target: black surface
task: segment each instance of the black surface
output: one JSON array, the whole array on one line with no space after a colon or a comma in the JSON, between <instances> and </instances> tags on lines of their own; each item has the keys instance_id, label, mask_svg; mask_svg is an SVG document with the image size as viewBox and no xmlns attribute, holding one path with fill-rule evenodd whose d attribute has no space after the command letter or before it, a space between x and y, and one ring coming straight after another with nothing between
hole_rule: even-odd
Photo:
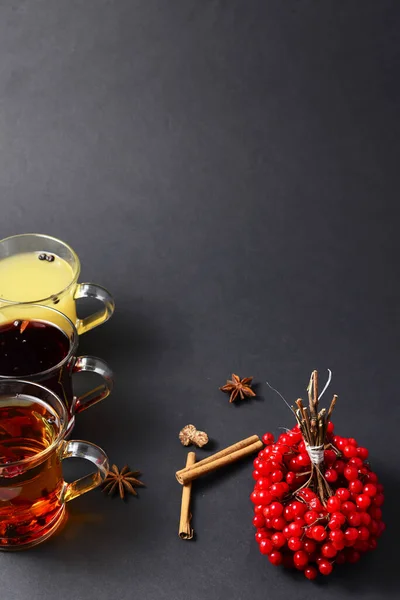
<instances>
[{"instance_id":1,"label":"black surface","mask_svg":"<svg viewBox=\"0 0 400 600\"><path fill-rule=\"evenodd\" d=\"M271 599L398 598L398 572L388 563L397 561L399 465L395 447L400 413L398 397L398 320L399 78L399 4L395 2L238 1L33 1L0 3L0 237L27 231L48 232L72 244L83 262L82 280L97 281L114 292L118 309L111 322L82 338L81 351L100 355L115 367L116 385L113 397L79 417L74 436L102 444L113 462L141 469L147 488L127 504L94 492L71 503L71 520L61 536L31 552L0 555L1 598L43 600L52 598L178 600L267 598ZM178 430L189 421L208 431L218 449L249 435L293 424L290 413L264 383L267 379L291 401L303 392L312 368L334 372L331 390L339 394L335 428L344 435L353 435L370 449L372 461L387 487L385 518L389 526L376 552L316 585L271 566L255 545L249 496L253 485L250 460L197 483L194 489L194 542L182 542L177 535L181 490L173 474L184 464L186 452L177 439ZM233 371L260 382L258 399L232 406L218 388Z\"/></svg>"}]
</instances>

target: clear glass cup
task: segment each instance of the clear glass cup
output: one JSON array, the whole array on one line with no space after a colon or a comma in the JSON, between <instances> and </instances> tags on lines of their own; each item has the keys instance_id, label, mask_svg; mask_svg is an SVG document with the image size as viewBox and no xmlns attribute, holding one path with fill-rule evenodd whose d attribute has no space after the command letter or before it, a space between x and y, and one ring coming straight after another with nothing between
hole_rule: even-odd
<instances>
[{"instance_id":1,"label":"clear glass cup","mask_svg":"<svg viewBox=\"0 0 400 600\"><path fill-rule=\"evenodd\" d=\"M0 380L21 379L42 384L61 398L69 414L68 433L73 429L76 414L83 411L109 396L113 387L113 373L107 363L99 358L91 356L77 356L79 337L75 327L68 317L53 308L36 304L21 304L12 306L0 307ZM78 397L73 394L72 375L82 372L90 372L98 374L104 382ZM31 330L36 324L48 327L39 331L39 339ZM59 354L44 355L50 349L55 348ZM10 338L12 345L17 338L16 346L9 348ZM12 353L15 357L14 363L10 357ZM44 370L39 366L44 363ZM56 342L52 343L55 335Z\"/></svg>"},{"instance_id":2,"label":"clear glass cup","mask_svg":"<svg viewBox=\"0 0 400 600\"><path fill-rule=\"evenodd\" d=\"M115 306L113 298L105 288L92 283L77 283L80 272L80 261L73 249L63 242L53 237L40 234L22 234L6 238L0 241L0 305L27 303L36 303L55 307L61 312L67 315L74 324L80 335L105 322L112 316ZM77 318L76 300L80 298L92 298L101 301L104 305L102 309L83 319Z\"/></svg>"},{"instance_id":3,"label":"clear glass cup","mask_svg":"<svg viewBox=\"0 0 400 600\"><path fill-rule=\"evenodd\" d=\"M68 417L66 408L56 394L41 385L20 380L0 381L0 550L21 550L39 544L54 534L66 519L66 503L99 486L107 475L109 467L107 456L101 448L86 441L66 440ZM70 483L64 481L62 471L62 461L70 457L86 459L97 467L94 472Z\"/></svg>"}]
</instances>

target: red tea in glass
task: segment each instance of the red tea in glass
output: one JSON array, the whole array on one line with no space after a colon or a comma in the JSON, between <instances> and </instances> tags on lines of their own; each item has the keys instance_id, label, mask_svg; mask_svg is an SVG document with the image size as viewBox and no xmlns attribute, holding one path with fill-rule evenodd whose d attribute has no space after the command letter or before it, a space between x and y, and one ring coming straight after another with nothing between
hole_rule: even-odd
<instances>
[{"instance_id":1,"label":"red tea in glass","mask_svg":"<svg viewBox=\"0 0 400 600\"><path fill-rule=\"evenodd\" d=\"M98 358L87 356L77 357L78 335L73 323L64 315L55 309L45 306L24 304L0 309L0 380L14 379L18 378L39 383L55 392L64 402L69 414L69 430L73 427L75 414L84 410L108 396L112 388L113 380L112 371L105 362ZM89 371L99 374L103 380L103 384L94 388L78 398L73 395L72 374Z\"/></svg>"}]
</instances>

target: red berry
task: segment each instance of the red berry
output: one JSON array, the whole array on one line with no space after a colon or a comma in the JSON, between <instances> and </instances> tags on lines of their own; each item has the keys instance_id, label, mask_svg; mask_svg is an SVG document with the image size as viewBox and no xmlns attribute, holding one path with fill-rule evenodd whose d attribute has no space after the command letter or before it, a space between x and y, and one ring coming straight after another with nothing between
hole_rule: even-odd
<instances>
[{"instance_id":1,"label":"red berry","mask_svg":"<svg viewBox=\"0 0 400 600\"><path fill-rule=\"evenodd\" d=\"M363 460L367 460L369 453L367 448L362 447L358 447L357 450L357 456Z\"/></svg>"},{"instance_id":2,"label":"red berry","mask_svg":"<svg viewBox=\"0 0 400 600\"><path fill-rule=\"evenodd\" d=\"M271 481L275 483L276 483L280 482L283 478L283 472L280 470L276 470L271 473Z\"/></svg>"},{"instance_id":3,"label":"red berry","mask_svg":"<svg viewBox=\"0 0 400 600\"><path fill-rule=\"evenodd\" d=\"M346 519L346 517L340 512L336 512L332 514L329 522L328 525L331 529L340 529L341 526L345 523ZM332 526L333 521L334 522L338 524L338 526Z\"/></svg>"},{"instance_id":4,"label":"red berry","mask_svg":"<svg viewBox=\"0 0 400 600\"><path fill-rule=\"evenodd\" d=\"M333 465L332 467L336 470L339 475L342 475L346 466L346 463L342 460L337 460Z\"/></svg>"},{"instance_id":5,"label":"red berry","mask_svg":"<svg viewBox=\"0 0 400 600\"><path fill-rule=\"evenodd\" d=\"M373 506L370 507L369 513L372 518L373 519L377 521L381 520L382 518L382 511L379 507Z\"/></svg>"},{"instance_id":6,"label":"red berry","mask_svg":"<svg viewBox=\"0 0 400 600\"><path fill-rule=\"evenodd\" d=\"M357 456L357 449L355 446L351 445L348 445L343 448L343 453L346 458L352 458Z\"/></svg>"},{"instance_id":7,"label":"red berry","mask_svg":"<svg viewBox=\"0 0 400 600\"><path fill-rule=\"evenodd\" d=\"M312 526L308 527L306 527L304 532L306 537L309 539L313 539L312 530Z\"/></svg>"},{"instance_id":8,"label":"red berry","mask_svg":"<svg viewBox=\"0 0 400 600\"><path fill-rule=\"evenodd\" d=\"M295 553L293 557L294 563L296 567L297 568L302 569L308 564L309 558L308 554L301 550Z\"/></svg>"},{"instance_id":9,"label":"red berry","mask_svg":"<svg viewBox=\"0 0 400 600\"><path fill-rule=\"evenodd\" d=\"M332 542L342 542L344 539L344 535L342 531L340 530L334 530L330 532L329 537Z\"/></svg>"},{"instance_id":10,"label":"red berry","mask_svg":"<svg viewBox=\"0 0 400 600\"><path fill-rule=\"evenodd\" d=\"M270 562L274 565L277 566L281 564L283 559L282 553L276 550L274 550L270 553L269 558Z\"/></svg>"},{"instance_id":11,"label":"red berry","mask_svg":"<svg viewBox=\"0 0 400 600\"><path fill-rule=\"evenodd\" d=\"M357 505L360 509L365 511L370 505L371 504L371 500L369 496L365 494L362 494L356 497L356 503Z\"/></svg>"},{"instance_id":12,"label":"red berry","mask_svg":"<svg viewBox=\"0 0 400 600\"><path fill-rule=\"evenodd\" d=\"M251 501L255 504L259 504L259 492L257 491L253 491L250 496Z\"/></svg>"},{"instance_id":13,"label":"red berry","mask_svg":"<svg viewBox=\"0 0 400 600\"><path fill-rule=\"evenodd\" d=\"M306 552L310 554L314 553L316 550L316 546L317 548L315 541L311 539L305 539L303 543L303 547Z\"/></svg>"},{"instance_id":14,"label":"red berry","mask_svg":"<svg viewBox=\"0 0 400 600\"><path fill-rule=\"evenodd\" d=\"M316 494L309 488L303 488L299 493L298 491L298 495L307 502L311 501L312 499L316 497Z\"/></svg>"},{"instance_id":15,"label":"red berry","mask_svg":"<svg viewBox=\"0 0 400 600\"><path fill-rule=\"evenodd\" d=\"M324 508L319 498L315 497L316 498L312 498L309 502L309 505L310 509L320 512L324 510Z\"/></svg>"},{"instance_id":16,"label":"red berry","mask_svg":"<svg viewBox=\"0 0 400 600\"><path fill-rule=\"evenodd\" d=\"M330 421L327 426L327 428L326 430L328 435L332 435L334 431L334 424Z\"/></svg>"},{"instance_id":17,"label":"red berry","mask_svg":"<svg viewBox=\"0 0 400 600\"><path fill-rule=\"evenodd\" d=\"M344 534L345 542L351 544L351 545L357 540L358 536L358 530L352 527L350 527L345 530Z\"/></svg>"},{"instance_id":18,"label":"red berry","mask_svg":"<svg viewBox=\"0 0 400 600\"><path fill-rule=\"evenodd\" d=\"M358 469L364 468L363 467L363 461L358 457L354 457L349 460L349 465L354 466Z\"/></svg>"},{"instance_id":19,"label":"red berry","mask_svg":"<svg viewBox=\"0 0 400 600\"><path fill-rule=\"evenodd\" d=\"M290 505L286 505L284 509L284 519L285 517L286 521L291 522L294 518L293 512L291 507Z\"/></svg>"},{"instance_id":20,"label":"red berry","mask_svg":"<svg viewBox=\"0 0 400 600\"><path fill-rule=\"evenodd\" d=\"M336 550L342 550L344 547L344 537L343 532L342 530L341 532L339 528L338 530L330 532L329 537Z\"/></svg>"},{"instance_id":21,"label":"red berry","mask_svg":"<svg viewBox=\"0 0 400 600\"><path fill-rule=\"evenodd\" d=\"M319 514L315 511L307 511L304 515L304 519L308 526L316 523L319 517Z\"/></svg>"},{"instance_id":22,"label":"red berry","mask_svg":"<svg viewBox=\"0 0 400 600\"><path fill-rule=\"evenodd\" d=\"M383 505L384 501L384 494L380 493L376 495L373 501L374 505L379 507Z\"/></svg>"},{"instance_id":23,"label":"red berry","mask_svg":"<svg viewBox=\"0 0 400 600\"><path fill-rule=\"evenodd\" d=\"M306 453L300 453L297 457L297 464L301 467L305 467L309 466L311 462L308 453L304 452Z\"/></svg>"},{"instance_id":24,"label":"red berry","mask_svg":"<svg viewBox=\"0 0 400 600\"><path fill-rule=\"evenodd\" d=\"M353 438L348 438L348 441L347 439L348 444L355 446L359 446L358 445L357 441Z\"/></svg>"},{"instance_id":25,"label":"red berry","mask_svg":"<svg viewBox=\"0 0 400 600\"><path fill-rule=\"evenodd\" d=\"M327 469L325 472L325 479L329 482L327 483L332 483L336 482L338 478L338 474L336 470L334 469Z\"/></svg>"},{"instance_id":26,"label":"red berry","mask_svg":"<svg viewBox=\"0 0 400 600\"><path fill-rule=\"evenodd\" d=\"M372 536L377 536L379 530L379 526L377 521L375 520L371 520L371 522L368 528Z\"/></svg>"},{"instance_id":27,"label":"red berry","mask_svg":"<svg viewBox=\"0 0 400 600\"><path fill-rule=\"evenodd\" d=\"M321 551L322 555L327 558L332 558L337 555L337 551L333 544L328 542L322 546Z\"/></svg>"},{"instance_id":28,"label":"red berry","mask_svg":"<svg viewBox=\"0 0 400 600\"><path fill-rule=\"evenodd\" d=\"M294 521L288 525L288 529L290 533L290 537L300 537L303 533L303 529L301 525L298 522Z\"/></svg>"},{"instance_id":29,"label":"red berry","mask_svg":"<svg viewBox=\"0 0 400 600\"><path fill-rule=\"evenodd\" d=\"M377 475L373 472L369 472L367 476L367 481L370 483L375 483L375 485L378 481L378 479Z\"/></svg>"},{"instance_id":30,"label":"red berry","mask_svg":"<svg viewBox=\"0 0 400 600\"><path fill-rule=\"evenodd\" d=\"M262 436L262 440L265 445L269 445L274 443L274 435L271 433L267 432Z\"/></svg>"},{"instance_id":31,"label":"red berry","mask_svg":"<svg viewBox=\"0 0 400 600\"><path fill-rule=\"evenodd\" d=\"M298 464L297 457L292 457L289 463L289 466L290 470L296 473L300 471L301 470L301 466Z\"/></svg>"},{"instance_id":32,"label":"red berry","mask_svg":"<svg viewBox=\"0 0 400 600\"><path fill-rule=\"evenodd\" d=\"M331 563L327 560L323 560L319 562L319 570L321 574L326 576L330 574L331 573L333 568Z\"/></svg>"},{"instance_id":33,"label":"red berry","mask_svg":"<svg viewBox=\"0 0 400 600\"><path fill-rule=\"evenodd\" d=\"M370 536L370 533L367 527L365 526L361 526L358 530L358 539L364 541L368 540Z\"/></svg>"},{"instance_id":34,"label":"red berry","mask_svg":"<svg viewBox=\"0 0 400 600\"><path fill-rule=\"evenodd\" d=\"M348 481L352 481L357 479L358 475L358 471L356 467L352 466L346 466L343 473L345 477Z\"/></svg>"},{"instance_id":35,"label":"red berry","mask_svg":"<svg viewBox=\"0 0 400 600\"><path fill-rule=\"evenodd\" d=\"M352 512L347 516L347 520L349 524L353 527L357 527L361 525L362 521L362 518L361 513L356 512Z\"/></svg>"},{"instance_id":36,"label":"red berry","mask_svg":"<svg viewBox=\"0 0 400 600\"><path fill-rule=\"evenodd\" d=\"M324 451L324 460L325 464L330 465L331 465L335 462L336 458L336 453L332 450L328 450L330 449Z\"/></svg>"},{"instance_id":37,"label":"red berry","mask_svg":"<svg viewBox=\"0 0 400 600\"><path fill-rule=\"evenodd\" d=\"M369 545L368 541L365 541L358 539L354 545L354 549L360 552L361 553L368 552L369 550Z\"/></svg>"},{"instance_id":38,"label":"red berry","mask_svg":"<svg viewBox=\"0 0 400 600\"><path fill-rule=\"evenodd\" d=\"M257 514L253 517L253 526L257 528L260 528L264 526L265 524L265 520L263 515Z\"/></svg>"},{"instance_id":39,"label":"red berry","mask_svg":"<svg viewBox=\"0 0 400 600\"><path fill-rule=\"evenodd\" d=\"M287 484L290 486L296 483L296 473L295 473L292 471L288 471L285 478Z\"/></svg>"},{"instance_id":40,"label":"red berry","mask_svg":"<svg viewBox=\"0 0 400 600\"><path fill-rule=\"evenodd\" d=\"M271 485L269 491L271 495L275 498L279 498L283 495L281 491L280 485L279 483L275 483Z\"/></svg>"},{"instance_id":41,"label":"red berry","mask_svg":"<svg viewBox=\"0 0 400 600\"><path fill-rule=\"evenodd\" d=\"M272 524L273 528L280 531L284 529L286 525L286 522L284 518L283 517L273 518Z\"/></svg>"},{"instance_id":42,"label":"red berry","mask_svg":"<svg viewBox=\"0 0 400 600\"><path fill-rule=\"evenodd\" d=\"M294 552L301 550L303 547L303 543L300 539L299 537L290 537L288 541L288 548Z\"/></svg>"},{"instance_id":43,"label":"red berry","mask_svg":"<svg viewBox=\"0 0 400 600\"><path fill-rule=\"evenodd\" d=\"M350 493L348 489L346 488L338 488L336 491L336 495L341 501L342 502L347 501L350 497Z\"/></svg>"},{"instance_id":44,"label":"red berry","mask_svg":"<svg viewBox=\"0 0 400 600\"><path fill-rule=\"evenodd\" d=\"M341 502L338 497L334 496L333 496L328 499L327 504L327 509L329 513L332 513L340 511L341 503Z\"/></svg>"},{"instance_id":45,"label":"red berry","mask_svg":"<svg viewBox=\"0 0 400 600\"><path fill-rule=\"evenodd\" d=\"M262 539L260 542L259 547L261 554L262 554L266 555L271 553L273 550L273 545L270 539Z\"/></svg>"},{"instance_id":46,"label":"red berry","mask_svg":"<svg viewBox=\"0 0 400 600\"><path fill-rule=\"evenodd\" d=\"M276 533L275 533L271 536L271 540L275 548L280 548L285 545L286 541L286 539L284 535L282 533L278 532Z\"/></svg>"},{"instance_id":47,"label":"red berry","mask_svg":"<svg viewBox=\"0 0 400 600\"><path fill-rule=\"evenodd\" d=\"M354 549L349 549L347 552L347 561L352 564L353 564L359 561L360 559L360 553Z\"/></svg>"},{"instance_id":48,"label":"red berry","mask_svg":"<svg viewBox=\"0 0 400 600\"><path fill-rule=\"evenodd\" d=\"M262 462L257 468L257 472L262 476L267 476L270 474L271 470L271 468L269 462L271 461L266 461L268 462Z\"/></svg>"},{"instance_id":49,"label":"red berry","mask_svg":"<svg viewBox=\"0 0 400 600\"><path fill-rule=\"evenodd\" d=\"M307 506L303 503L297 501L293 501L295 502L292 502L290 506L291 506L292 512L295 517L300 516L300 517L304 515L307 510Z\"/></svg>"},{"instance_id":50,"label":"red berry","mask_svg":"<svg viewBox=\"0 0 400 600\"><path fill-rule=\"evenodd\" d=\"M376 496L378 491L377 486L373 485L375 484L368 483L364 486L363 493L370 497L374 497Z\"/></svg>"},{"instance_id":51,"label":"red berry","mask_svg":"<svg viewBox=\"0 0 400 600\"><path fill-rule=\"evenodd\" d=\"M318 573L316 568L312 566L307 566L304 570L304 574L307 579L312 580L316 579Z\"/></svg>"},{"instance_id":52,"label":"red berry","mask_svg":"<svg viewBox=\"0 0 400 600\"><path fill-rule=\"evenodd\" d=\"M361 514L361 521L363 525L367 526L369 525L371 521L371 517L368 513L364 512L363 512L359 514Z\"/></svg>"},{"instance_id":53,"label":"red berry","mask_svg":"<svg viewBox=\"0 0 400 600\"><path fill-rule=\"evenodd\" d=\"M342 513L347 516L348 515L351 513L356 511L356 506L353 502L347 501L343 503L342 502L341 509Z\"/></svg>"},{"instance_id":54,"label":"red berry","mask_svg":"<svg viewBox=\"0 0 400 600\"><path fill-rule=\"evenodd\" d=\"M337 448L341 451L343 451L345 446L348 445L348 442L346 438L342 438L337 436L335 436L334 441Z\"/></svg>"},{"instance_id":55,"label":"red berry","mask_svg":"<svg viewBox=\"0 0 400 600\"><path fill-rule=\"evenodd\" d=\"M277 502L272 502L269 507L269 512L271 517L279 517L282 515L283 511L283 506L281 503Z\"/></svg>"},{"instance_id":56,"label":"red berry","mask_svg":"<svg viewBox=\"0 0 400 600\"><path fill-rule=\"evenodd\" d=\"M312 527L312 535L313 539L319 542L323 541L326 537L327 533L324 527L320 525L315 525L317 526Z\"/></svg>"},{"instance_id":57,"label":"red berry","mask_svg":"<svg viewBox=\"0 0 400 600\"><path fill-rule=\"evenodd\" d=\"M271 503L272 499L272 497L268 490L263 489L258 492L258 502L259 504L268 505Z\"/></svg>"},{"instance_id":58,"label":"red berry","mask_svg":"<svg viewBox=\"0 0 400 600\"><path fill-rule=\"evenodd\" d=\"M263 505L257 505L255 506L254 507L254 513L257 514L264 514L264 512L263 512L265 508Z\"/></svg>"},{"instance_id":59,"label":"red berry","mask_svg":"<svg viewBox=\"0 0 400 600\"><path fill-rule=\"evenodd\" d=\"M349 482L349 489L352 494L359 494L361 493L363 489L363 485L361 481L358 479L354 480Z\"/></svg>"},{"instance_id":60,"label":"red berry","mask_svg":"<svg viewBox=\"0 0 400 600\"><path fill-rule=\"evenodd\" d=\"M256 483L255 487L257 490L261 490L263 489L265 490L269 488L270 482L268 478L263 476L258 478Z\"/></svg>"},{"instance_id":61,"label":"red berry","mask_svg":"<svg viewBox=\"0 0 400 600\"><path fill-rule=\"evenodd\" d=\"M266 530L261 529L257 531L256 535L255 533L255 538L258 544L259 543L260 543L262 539L268 539L268 534Z\"/></svg>"}]
</instances>

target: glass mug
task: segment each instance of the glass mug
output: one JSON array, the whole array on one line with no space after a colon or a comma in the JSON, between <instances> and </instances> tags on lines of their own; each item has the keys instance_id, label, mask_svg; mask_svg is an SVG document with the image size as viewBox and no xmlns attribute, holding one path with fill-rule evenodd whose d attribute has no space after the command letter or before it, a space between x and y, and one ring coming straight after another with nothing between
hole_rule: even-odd
<instances>
[{"instance_id":1,"label":"glass mug","mask_svg":"<svg viewBox=\"0 0 400 600\"><path fill-rule=\"evenodd\" d=\"M75 325L79 335L84 333L108 320L113 314L115 306L113 298L107 290L97 285L90 283L77 283L80 272L80 262L76 253L65 243L55 238L40 234L21 234L4 239L0 241L0 305L27 303L36 303L55 307L61 312L68 316ZM76 305L76 299L89 297L102 301L104 305L103 309L83 319L77 318Z\"/></svg>"},{"instance_id":2,"label":"glass mug","mask_svg":"<svg viewBox=\"0 0 400 600\"><path fill-rule=\"evenodd\" d=\"M98 358L90 356L76 356L78 344L78 333L72 322L63 314L48 306L21 304L0 308L0 380L21 379L40 383L54 392L65 404L69 416L68 433L72 430L75 420L75 415L107 397L111 392L113 385L113 374L107 363ZM86 371L96 373L102 377L103 383L78 397L73 395L72 374Z\"/></svg>"},{"instance_id":3,"label":"glass mug","mask_svg":"<svg viewBox=\"0 0 400 600\"><path fill-rule=\"evenodd\" d=\"M16 550L25 549L40 543L54 534L66 519L66 503L100 485L105 478L109 468L107 456L102 449L86 441L66 441L68 417L65 407L55 393L40 385L20 380L0 381L0 550ZM62 461L71 457L85 458L96 466L96 471L71 483L64 482L62 471Z\"/></svg>"}]
</instances>

